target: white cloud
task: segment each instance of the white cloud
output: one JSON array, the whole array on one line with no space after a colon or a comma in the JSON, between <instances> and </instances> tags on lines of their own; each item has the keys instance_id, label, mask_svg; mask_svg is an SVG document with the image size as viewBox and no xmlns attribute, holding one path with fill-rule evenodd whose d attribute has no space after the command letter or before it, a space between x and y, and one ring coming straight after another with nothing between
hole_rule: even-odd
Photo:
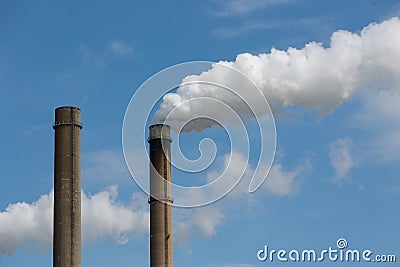
<instances>
[{"instance_id":1,"label":"white cloud","mask_svg":"<svg viewBox=\"0 0 400 267\"><path fill-rule=\"evenodd\" d=\"M174 210L177 219L178 219L174 228L174 238L177 243L182 245L186 243L189 239L197 237L213 237L216 233L216 227L221 224L224 216L219 208L212 206L206 206L188 210L178 209Z\"/></svg>"},{"instance_id":2,"label":"white cloud","mask_svg":"<svg viewBox=\"0 0 400 267\"><path fill-rule=\"evenodd\" d=\"M347 183L352 182L351 176L349 178L349 173L356 164L353 158L353 142L348 138L340 138L331 143L329 155L331 163L335 171L334 181L340 185Z\"/></svg>"},{"instance_id":3,"label":"white cloud","mask_svg":"<svg viewBox=\"0 0 400 267\"><path fill-rule=\"evenodd\" d=\"M201 207L193 209L174 209L174 216L176 223L174 234L175 239L178 244L184 244L190 239L200 237L213 237L217 232L218 226L222 225L227 213L231 212L232 206L237 207L240 205L232 205L232 203L246 204L251 199L248 190L248 183L254 172L254 168L246 163L244 156L237 152L233 152L232 157L228 154L222 157L222 166L217 170L208 173L207 178L208 182L214 181L222 172L224 176L219 179L233 179L242 175L244 169L243 178L229 194L225 196L222 200L215 202L211 205ZM283 196L294 195L299 189L299 178L305 173L312 169L311 163L307 160L299 165L292 170L286 170L281 163L274 163L266 180L259 190L278 196ZM217 191L225 191L226 187L226 183L222 182L217 184L213 189ZM185 197L201 198L201 196L195 195L189 195ZM266 168L269 166L261 166L261 168Z\"/></svg>"},{"instance_id":4,"label":"white cloud","mask_svg":"<svg viewBox=\"0 0 400 267\"><path fill-rule=\"evenodd\" d=\"M43 195L35 202L31 204L23 202L19 202L14 204L9 204L3 212L0 212L0 254L12 254L17 247L29 247L33 244L39 244L39 248L48 247L52 245L52 231L53 199L53 192L51 192L47 195Z\"/></svg>"},{"instance_id":5,"label":"white cloud","mask_svg":"<svg viewBox=\"0 0 400 267\"><path fill-rule=\"evenodd\" d=\"M305 161L305 163L299 165L293 170L289 171L284 169L281 163L276 163L272 165L270 172L266 180L263 185L266 190L273 194L282 196L285 195L292 195L296 193L299 188L299 183L298 179L299 175L312 169L311 163L309 161Z\"/></svg>"},{"instance_id":6,"label":"white cloud","mask_svg":"<svg viewBox=\"0 0 400 267\"><path fill-rule=\"evenodd\" d=\"M243 105L234 94L229 94L219 87L201 84L199 81L221 84L234 89L239 88L238 94L243 95L247 88L242 88L238 85L243 84L243 78L234 71L229 72L225 66L229 66L239 70L248 76L263 92L275 114L282 108L289 106L299 106L305 109L316 111L320 115L331 113L356 92L379 88L386 88L397 91L400 87L400 19L396 17L380 23L374 23L367 26L358 34L342 30L334 32L331 37L330 46L326 48L320 43L310 42L301 49L289 48L285 51L273 49L267 54L252 55L247 53L238 55L235 61L230 62L222 61L213 65L211 69L199 75L192 75L184 78L183 82L192 82L191 85L180 86L176 92L165 95L159 109L156 113L154 120L158 122L163 121L173 109L181 105L182 109L175 109L173 120L183 122L204 114L204 109L200 109L197 101L185 102L200 97L208 97L221 101L243 116L253 116L239 105ZM215 105L206 110L210 114L222 114L221 106ZM201 131L205 126L192 123L192 130ZM246 98L252 98L251 94ZM256 103L258 99L252 99ZM229 116L225 122L229 122Z\"/></svg>"},{"instance_id":7,"label":"white cloud","mask_svg":"<svg viewBox=\"0 0 400 267\"><path fill-rule=\"evenodd\" d=\"M272 166L268 175L261 188L272 194L280 196L291 195L295 194L297 192L299 184L298 178L303 174L311 170L313 165L306 159L305 162L297 166L292 170L286 170L281 163L275 162ZM208 180L209 182L215 179L221 173L225 170L222 179L225 177L238 177L242 175L243 170L245 170L242 179L235 188L234 190L227 195L227 198L236 197L240 195L248 195L248 184L255 171L254 167L247 163L247 161L244 156L237 152L233 152L232 157L228 154L223 157L223 165L220 170L212 172L208 174ZM260 165L259 168L267 168L270 166ZM267 170L259 172L262 173L267 173ZM224 184L220 184L220 186L225 186ZM256 180L262 180L261 178Z\"/></svg>"},{"instance_id":8,"label":"white cloud","mask_svg":"<svg viewBox=\"0 0 400 267\"><path fill-rule=\"evenodd\" d=\"M118 194L116 185L105 191L99 192L92 196L83 195L82 202L82 222L83 242L91 242L111 236L120 244L126 244L129 240L129 235L133 232L139 234L148 232L149 222L149 215L146 207L137 206L138 201L133 201L139 198L141 202L146 203L146 197L138 195L139 193L133 195L133 200L131 205L126 205L116 200Z\"/></svg>"},{"instance_id":9,"label":"white cloud","mask_svg":"<svg viewBox=\"0 0 400 267\"><path fill-rule=\"evenodd\" d=\"M124 57L124 56L128 56L132 54L134 50L132 46L129 45L121 40L113 40L115 41L111 41L108 46L109 51L111 51L114 55Z\"/></svg>"},{"instance_id":10,"label":"white cloud","mask_svg":"<svg viewBox=\"0 0 400 267\"><path fill-rule=\"evenodd\" d=\"M149 219L149 215L146 207L140 207L133 205L136 203L135 199L144 197L137 194L133 194L133 200L131 205L126 205L117 201L117 187L113 186L108 189L97 193L93 195L87 195L82 192L82 226L83 242L89 243L104 238L111 237L115 239L118 243L123 244L127 242L132 233L141 234L148 232ZM52 247L53 211L53 190L49 194L41 196L37 201L32 203L20 202L13 204L9 204L5 211L0 212L0 254L12 254L18 248L37 247L39 248Z\"/></svg>"}]
</instances>

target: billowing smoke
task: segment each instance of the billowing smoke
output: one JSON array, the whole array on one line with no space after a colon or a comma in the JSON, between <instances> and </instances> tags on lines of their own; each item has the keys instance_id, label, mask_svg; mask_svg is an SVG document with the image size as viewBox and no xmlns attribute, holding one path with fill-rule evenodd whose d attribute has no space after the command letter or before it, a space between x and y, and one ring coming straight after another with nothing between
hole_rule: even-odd
<instances>
[{"instance_id":1,"label":"billowing smoke","mask_svg":"<svg viewBox=\"0 0 400 267\"><path fill-rule=\"evenodd\" d=\"M83 243L89 243L104 238L111 237L121 244L128 242L128 237L133 233L140 234L148 231L149 215L146 207L137 207L130 205L126 205L117 201L117 196L118 192L116 186L113 186L108 189L97 193L93 195L87 195L82 192L82 223ZM5 211L0 211L0 255L5 254L11 254L18 248L26 248L40 251L41 250L52 246L53 236L53 190L50 193L42 196L34 203L19 202L14 204L9 204ZM133 195L133 199L132 203L145 203L145 198L139 201L133 201L140 195Z\"/></svg>"},{"instance_id":2,"label":"billowing smoke","mask_svg":"<svg viewBox=\"0 0 400 267\"><path fill-rule=\"evenodd\" d=\"M275 115L284 107L295 106L315 111L320 115L330 113L351 97L355 92L373 89L400 89L400 20L398 16L379 23L373 23L362 29L359 34L343 30L336 31L331 36L329 47L324 47L322 43L310 42L300 49L294 48L289 48L285 51L278 50L273 48L268 54L264 53L257 55L246 53L237 55L236 60L231 62L223 61L213 64L212 68L199 75L193 75L184 78L176 93L170 93L164 96L161 105L154 118L154 122L163 122L175 108L182 106L175 110L169 120L185 122L200 115L204 115L205 106L207 114L222 114L221 105L201 105L196 101L186 102L190 100L201 97L216 99L225 103L242 116L251 116L239 106L240 102L234 94L225 93L223 89L215 86L210 86L201 82L217 83L233 88L242 82L233 71L231 76L224 65L237 69L246 75L257 85L268 100L272 110ZM189 123L187 131L195 130L199 131L212 126L212 123ZM246 94L246 88L241 88L238 96ZM186 86L182 84L195 82Z\"/></svg>"}]
</instances>

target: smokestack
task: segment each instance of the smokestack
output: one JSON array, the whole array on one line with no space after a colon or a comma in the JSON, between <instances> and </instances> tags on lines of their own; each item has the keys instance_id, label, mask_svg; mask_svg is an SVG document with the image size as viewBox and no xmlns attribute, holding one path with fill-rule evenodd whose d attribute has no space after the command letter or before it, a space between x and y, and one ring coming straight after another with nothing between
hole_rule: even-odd
<instances>
[{"instance_id":1,"label":"smokestack","mask_svg":"<svg viewBox=\"0 0 400 267\"><path fill-rule=\"evenodd\" d=\"M80 173L80 132L82 128L80 120L80 109L75 107L66 106L55 109L55 121L53 128L55 131L54 173L54 215L53 250L53 267L81 267L81 196Z\"/></svg>"},{"instance_id":2,"label":"smokestack","mask_svg":"<svg viewBox=\"0 0 400 267\"><path fill-rule=\"evenodd\" d=\"M172 216L172 210L171 206L172 202L171 185L167 182L171 182L170 146L171 141L170 134L170 126L162 124L150 125L150 135L148 140L150 147L150 196L149 200L150 208L150 267L173 267Z\"/></svg>"}]
</instances>

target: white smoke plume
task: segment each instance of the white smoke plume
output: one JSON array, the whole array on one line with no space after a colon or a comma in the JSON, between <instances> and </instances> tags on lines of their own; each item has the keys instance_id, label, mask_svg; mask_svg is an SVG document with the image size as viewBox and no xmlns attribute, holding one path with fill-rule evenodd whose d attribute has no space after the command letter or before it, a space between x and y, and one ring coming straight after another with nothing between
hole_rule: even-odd
<instances>
[{"instance_id":1,"label":"white smoke plume","mask_svg":"<svg viewBox=\"0 0 400 267\"><path fill-rule=\"evenodd\" d=\"M360 33L354 33L342 30L332 33L329 47L324 47L322 43L310 42L300 49L294 48L289 48L285 51L273 49L268 53L254 55L247 53L237 55L236 60L231 62L225 61L214 63L211 69L199 75L186 76L181 83L201 81L222 84L234 88L240 81L236 75L230 75L222 65L233 67L246 75L257 85L268 100L275 115L280 109L289 106L298 106L302 108L315 111L320 115L332 112L344 102L350 99L355 92L373 89L391 89L398 90L400 86L400 20L398 16L379 23L373 23L362 29ZM197 83L178 87L177 93L169 93L163 97L163 101L155 115L154 122L163 122L171 111L180 105L186 103L179 109L174 111L172 121L184 122L204 113L204 105L200 105L196 102L184 102L199 97L208 97L222 101L239 113L244 112L236 98L231 94L224 93L220 88ZM213 125L203 123L189 123L187 131L195 130L200 131ZM220 114L222 111L218 105L207 106L207 114ZM239 94L246 94L246 88L241 88ZM239 114L245 117L249 114Z\"/></svg>"},{"instance_id":2,"label":"white smoke plume","mask_svg":"<svg viewBox=\"0 0 400 267\"><path fill-rule=\"evenodd\" d=\"M148 231L149 219L149 215L146 207L138 207L133 204L139 202L134 200L142 196L134 194L132 198L132 205L126 205L117 201L118 190L116 186L112 186L106 190L97 193L93 195L87 195L82 192L82 227L83 243L89 243L104 238L111 237L121 244L128 242L128 237L133 233L140 234ZM52 246L53 230L53 190L49 194L41 196L37 201L32 203L20 202L13 204L9 204L4 211L0 211L0 255L5 254L11 254L18 248L37 248L42 249Z\"/></svg>"}]
</instances>

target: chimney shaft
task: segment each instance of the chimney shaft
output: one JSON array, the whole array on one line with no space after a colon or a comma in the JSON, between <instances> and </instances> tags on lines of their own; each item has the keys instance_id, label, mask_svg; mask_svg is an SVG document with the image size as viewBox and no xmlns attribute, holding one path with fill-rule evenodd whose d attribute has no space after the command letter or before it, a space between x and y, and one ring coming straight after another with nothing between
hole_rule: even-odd
<instances>
[{"instance_id":1,"label":"chimney shaft","mask_svg":"<svg viewBox=\"0 0 400 267\"><path fill-rule=\"evenodd\" d=\"M172 202L171 185L167 182L171 182L170 145L171 141L170 136L170 129L169 125L157 124L150 126L150 135L148 140L150 147L150 196L149 200L150 208L150 267L173 267L172 217L172 210L171 206Z\"/></svg>"},{"instance_id":2,"label":"chimney shaft","mask_svg":"<svg viewBox=\"0 0 400 267\"><path fill-rule=\"evenodd\" d=\"M80 132L82 128L80 120L80 108L66 106L55 109L55 121L53 128L55 131L54 173L54 212L53 247L53 267L81 267L81 196L80 173Z\"/></svg>"}]
</instances>

